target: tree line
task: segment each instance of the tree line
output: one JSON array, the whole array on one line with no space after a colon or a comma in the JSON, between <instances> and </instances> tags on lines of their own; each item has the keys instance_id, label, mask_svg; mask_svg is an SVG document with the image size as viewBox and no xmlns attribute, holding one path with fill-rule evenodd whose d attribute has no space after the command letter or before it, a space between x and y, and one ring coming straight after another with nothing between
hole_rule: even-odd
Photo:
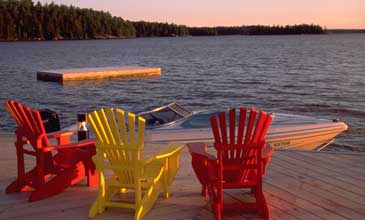
<instances>
[{"instance_id":1,"label":"tree line","mask_svg":"<svg viewBox=\"0 0 365 220\"><path fill-rule=\"evenodd\" d=\"M141 21L135 22L122 19L121 17L113 16L108 12L98 11L91 9L83 9L72 6L59 5L52 3L41 4L40 2L35 3L31 0L0 0L0 40L48 40L71 39L94 39L117 38L148 37L195 36L236 35L257 35L280 34L322 34L327 32L321 26L304 24L300 25L272 26L264 26L260 25L250 26L214 27L187 27L189 26L157 22L151 22Z\"/></svg>"},{"instance_id":2,"label":"tree line","mask_svg":"<svg viewBox=\"0 0 365 220\"><path fill-rule=\"evenodd\" d=\"M44 40L67 39L93 39L109 37L114 38L132 37L135 36L135 29L131 23L119 17L113 16L109 13L105 12L97 11L90 9L83 9L73 6L57 5L53 3L42 5L39 1L35 4L30 0L0 0L0 39L7 40Z\"/></svg>"}]
</instances>

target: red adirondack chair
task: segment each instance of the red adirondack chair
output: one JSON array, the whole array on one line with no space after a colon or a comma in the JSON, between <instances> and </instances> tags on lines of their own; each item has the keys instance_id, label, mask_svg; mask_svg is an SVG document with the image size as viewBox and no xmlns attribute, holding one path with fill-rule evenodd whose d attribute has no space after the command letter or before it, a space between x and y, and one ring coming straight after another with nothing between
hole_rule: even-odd
<instances>
[{"instance_id":1,"label":"red adirondack chair","mask_svg":"<svg viewBox=\"0 0 365 220\"><path fill-rule=\"evenodd\" d=\"M59 193L69 186L77 183L86 176L88 177L88 186L97 185L97 175L95 171L95 166L91 158L95 153L94 141L88 140L76 143L70 143L70 137L73 133L72 131L66 132L62 132L46 133L42 121L39 111L30 108L14 101L8 100L5 104L9 112L16 122L18 126L16 130L16 140L15 144L17 157L17 179L10 184L6 189L6 193L19 192L33 190L30 195L29 202L40 200ZM34 156L36 160L36 164L34 168L27 172L25 171L24 160L24 155ZM57 139L57 145L51 145L48 139Z\"/></svg>"},{"instance_id":2,"label":"red adirondack chair","mask_svg":"<svg viewBox=\"0 0 365 220\"><path fill-rule=\"evenodd\" d=\"M203 144L191 144L188 146L192 157L192 166L202 186L202 195L205 196L209 192L212 209L216 215L216 219L221 219L223 209L230 208L241 208L256 209L264 218L269 219L269 213L267 205L262 189L262 177L264 173L266 164L270 160L270 156L273 152L273 149L267 145L264 139L272 120L272 116L262 111L258 112L252 107L246 124L246 120L247 108L240 108L238 127L236 132L236 116L235 109L229 110L229 126L227 126L226 113L222 112L218 114L219 124L215 115L210 118L212 130L215 139L214 146L217 152L217 157L207 153L207 147ZM239 188L250 188L255 197L255 202L249 203L242 202L231 204L225 204L223 201L223 189L236 189ZM267 151L263 157L264 148Z\"/></svg>"}]
</instances>

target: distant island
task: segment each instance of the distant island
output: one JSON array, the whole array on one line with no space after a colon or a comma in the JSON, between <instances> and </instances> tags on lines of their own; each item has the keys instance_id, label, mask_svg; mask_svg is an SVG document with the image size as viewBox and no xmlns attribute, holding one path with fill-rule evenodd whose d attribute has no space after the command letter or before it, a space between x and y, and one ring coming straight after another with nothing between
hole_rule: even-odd
<instances>
[{"instance_id":1,"label":"distant island","mask_svg":"<svg viewBox=\"0 0 365 220\"><path fill-rule=\"evenodd\" d=\"M31 0L0 0L0 40L5 41L28 40L70 40L93 39L133 38L136 37L166 37L189 36L205 36L228 35L282 35L305 34L326 34L327 30L318 25L308 24L277 26L252 25L248 26L214 27L189 27L184 25L180 25L164 23L140 21L136 22L125 20L120 17L113 16L108 12L98 11L91 9L84 9L72 6L59 5L52 3L43 5L39 2L35 3Z\"/></svg>"}]
</instances>

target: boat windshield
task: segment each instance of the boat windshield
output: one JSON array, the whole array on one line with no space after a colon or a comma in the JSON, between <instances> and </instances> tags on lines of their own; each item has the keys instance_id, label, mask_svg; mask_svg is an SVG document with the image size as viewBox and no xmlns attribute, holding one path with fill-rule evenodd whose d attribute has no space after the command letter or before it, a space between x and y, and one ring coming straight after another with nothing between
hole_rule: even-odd
<instances>
[{"instance_id":1,"label":"boat windshield","mask_svg":"<svg viewBox=\"0 0 365 220\"><path fill-rule=\"evenodd\" d=\"M170 104L154 109L153 110L139 113L138 115L146 119L146 127L149 128L154 128L159 126L173 123L180 120L188 117L192 115L192 112L180 106L176 103L170 103Z\"/></svg>"}]
</instances>

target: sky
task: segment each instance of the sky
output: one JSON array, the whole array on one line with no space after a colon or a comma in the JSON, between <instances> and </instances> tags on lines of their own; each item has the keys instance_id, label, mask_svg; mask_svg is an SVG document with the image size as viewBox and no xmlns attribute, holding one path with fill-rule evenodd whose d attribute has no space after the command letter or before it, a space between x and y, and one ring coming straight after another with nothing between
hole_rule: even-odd
<instances>
[{"instance_id":1,"label":"sky","mask_svg":"<svg viewBox=\"0 0 365 220\"><path fill-rule=\"evenodd\" d=\"M98 10L109 11L112 15L121 17L128 20L135 21L143 20L148 21L164 22L194 26L222 26L253 25L260 24L265 25L308 24L318 24L329 29L365 29L365 0L52 0L38 0L43 3L48 2L54 2L58 4L72 5L84 8L91 8Z\"/></svg>"}]
</instances>

